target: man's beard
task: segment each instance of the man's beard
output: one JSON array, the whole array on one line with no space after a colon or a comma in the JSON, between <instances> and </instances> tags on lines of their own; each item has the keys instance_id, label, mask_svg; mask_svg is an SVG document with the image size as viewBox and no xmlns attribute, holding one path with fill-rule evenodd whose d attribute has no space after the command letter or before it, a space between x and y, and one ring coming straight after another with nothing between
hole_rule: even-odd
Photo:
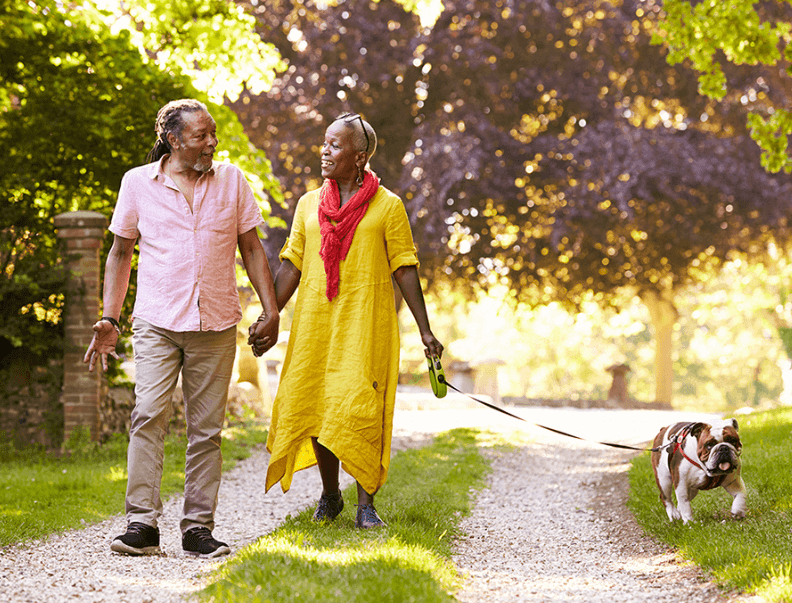
<instances>
[{"instance_id":1,"label":"man's beard","mask_svg":"<svg viewBox=\"0 0 792 603\"><path fill-rule=\"evenodd\" d=\"M213 163L211 158L206 159L202 158L193 166L193 169L199 172L203 173L207 173L212 170Z\"/></svg>"}]
</instances>

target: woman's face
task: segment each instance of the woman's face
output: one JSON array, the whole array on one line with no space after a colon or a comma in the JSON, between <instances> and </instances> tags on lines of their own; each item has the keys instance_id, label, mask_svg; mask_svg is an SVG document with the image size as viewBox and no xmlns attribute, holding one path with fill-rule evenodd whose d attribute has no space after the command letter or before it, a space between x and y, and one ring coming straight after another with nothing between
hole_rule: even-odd
<instances>
[{"instance_id":1,"label":"woman's face","mask_svg":"<svg viewBox=\"0 0 792 603\"><path fill-rule=\"evenodd\" d=\"M364 157L366 153L355 150L352 137L352 129L348 127L342 122L337 121L330 125L326 131L321 154L321 173L324 178L328 178L338 181L348 181L356 179L358 175L358 169L357 160Z\"/></svg>"}]
</instances>

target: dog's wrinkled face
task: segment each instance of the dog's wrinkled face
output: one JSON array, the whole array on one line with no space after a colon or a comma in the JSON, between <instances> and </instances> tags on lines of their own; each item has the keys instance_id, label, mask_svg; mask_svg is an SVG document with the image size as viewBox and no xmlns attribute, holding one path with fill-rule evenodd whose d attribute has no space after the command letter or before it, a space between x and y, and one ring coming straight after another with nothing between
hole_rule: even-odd
<instances>
[{"instance_id":1,"label":"dog's wrinkled face","mask_svg":"<svg viewBox=\"0 0 792 603\"><path fill-rule=\"evenodd\" d=\"M727 474L733 472L739 465L739 457L742 447L738 432L737 420L729 419L709 426L704 426L697 436L698 442L698 452L699 458L711 474Z\"/></svg>"}]
</instances>

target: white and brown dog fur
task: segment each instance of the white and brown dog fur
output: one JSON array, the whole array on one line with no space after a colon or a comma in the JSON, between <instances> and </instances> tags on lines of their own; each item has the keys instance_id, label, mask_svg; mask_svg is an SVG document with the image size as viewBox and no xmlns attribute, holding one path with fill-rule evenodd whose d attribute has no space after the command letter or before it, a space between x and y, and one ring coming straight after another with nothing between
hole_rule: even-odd
<instances>
[{"instance_id":1,"label":"white and brown dog fur","mask_svg":"<svg viewBox=\"0 0 792 603\"><path fill-rule=\"evenodd\" d=\"M678 423L661 429L654 440L653 448L664 448L652 452L651 459L661 500L671 521L681 519L685 524L693 519L691 502L700 490L722 487L732 496L731 515L736 518L744 517L747 509L745 486L740 474L740 457L742 446L738 433L738 425L736 419L727 419L710 425L705 423ZM677 506L672 503L672 490L676 495Z\"/></svg>"}]
</instances>

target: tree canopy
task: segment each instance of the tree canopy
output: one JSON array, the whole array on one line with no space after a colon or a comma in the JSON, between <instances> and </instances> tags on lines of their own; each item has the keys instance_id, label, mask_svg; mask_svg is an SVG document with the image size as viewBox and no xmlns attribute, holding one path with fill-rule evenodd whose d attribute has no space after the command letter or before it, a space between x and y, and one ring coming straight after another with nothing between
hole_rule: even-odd
<instances>
[{"instance_id":1,"label":"tree canopy","mask_svg":"<svg viewBox=\"0 0 792 603\"><path fill-rule=\"evenodd\" d=\"M575 304L592 293L607 301L627 285L634 291L663 289L693 282L734 252L759 253L770 237L786 240L790 179L759 170L759 153L745 130L746 107L738 100L716 102L699 95L696 74L684 66L667 64L665 49L651 43L658 29L660 3L629 0L611 3L594 0L545 4L524 0L488 2L473 0L447 2L436 24L428 29L396 2L384 1L351 3L257 2L245 5L258 17L260 35L274 43L289 66L266 95L245 94L234 106L256 144L269 152L289 203L319 182L315 169L323 132L336 113L359 110L374 126L382 143L373 163L383 182L404 198L419 246L424 275L482 287L507 283L515 299L537 304L560 298Z\"/></svg>"},{"instance_id":2,"label":"tree canopy","mask_svg":"<svg viewBox=\"0 0 792 603\"><path fill-rule=\"evenodd\" d=\"M792 112L789 108L789 99L792 94L792 4L787 0L736 0L732 2L667 0L663 4L664 17L654 39L669 48L668 59L670 63L688 62L698 73L700 92L710 98L732 102L736 99L749 108L748 122L752 137L763 150L762 165L773 173L782 170L792 172L789 142L792 131Z\"/></svg>"}]
</instances>

